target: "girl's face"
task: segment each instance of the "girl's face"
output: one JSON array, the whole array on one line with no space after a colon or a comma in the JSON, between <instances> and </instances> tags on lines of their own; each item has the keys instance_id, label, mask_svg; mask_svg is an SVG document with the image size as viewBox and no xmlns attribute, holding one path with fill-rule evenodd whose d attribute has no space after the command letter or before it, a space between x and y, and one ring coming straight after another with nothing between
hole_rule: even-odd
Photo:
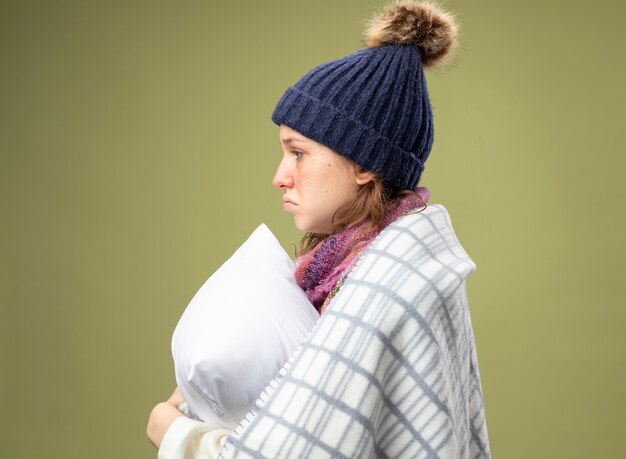
<instances>
[{"instance_id":1,"label":"girl's face","mask_svg":"<svg viewBox=\"0 0 626 459\"><path fill-rule=\"evenodd\" d=\"M355 198L360 185L367 182L357 174L357 167L354 163L325 146L305 136L282 124L279 131L280 143L284 154L273 179L273 186L284 189L283 208L294 215L295 224L301 231L327 234L331 232L332 217L337 209Z\"/></svg>"}]
</instances>

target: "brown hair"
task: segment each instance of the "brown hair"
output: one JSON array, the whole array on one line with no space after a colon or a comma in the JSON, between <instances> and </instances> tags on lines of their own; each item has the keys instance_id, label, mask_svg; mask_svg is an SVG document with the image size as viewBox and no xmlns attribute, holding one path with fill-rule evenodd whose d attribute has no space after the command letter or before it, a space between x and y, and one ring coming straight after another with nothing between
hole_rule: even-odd
<instances>
[{"instance_id":1,"label":"brown hair","mask_svg":"<svg viewBox=\"0 0 626 459\"><path fill-rule=\"evenodd\" d=\"M362 231L366 232L379 226L386 210L389 206L402 197L417 192L413 190L404 190L393 192L379 177L375 175L374 179L363 185L358 189L355 199L341 206L334 214L330 234L306 232L301 240L298 255L301 255L311 250L328 237L346 228L367 222Z\"/></svg>"}]
</instances>

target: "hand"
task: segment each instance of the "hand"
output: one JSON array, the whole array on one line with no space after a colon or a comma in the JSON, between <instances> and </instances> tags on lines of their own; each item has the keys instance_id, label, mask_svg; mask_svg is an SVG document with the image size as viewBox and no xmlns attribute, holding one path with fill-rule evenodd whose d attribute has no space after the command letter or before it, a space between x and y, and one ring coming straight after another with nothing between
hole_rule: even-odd
<instances>
[{"instance_id":1,"label":"hand","mask_svg":"<svg viewBox=\"0 0 626 459\"><path fill-rule=\"evenodd\" d=\"M178 406L185 401L183 397L178 387L177 387L168 400L157 404L152 410L149 416L147 427L147 436L151 443L157 448L159 448L165 434L173 422L179 417L184 415L178 410Z\"/></svg>"}]
</instances>

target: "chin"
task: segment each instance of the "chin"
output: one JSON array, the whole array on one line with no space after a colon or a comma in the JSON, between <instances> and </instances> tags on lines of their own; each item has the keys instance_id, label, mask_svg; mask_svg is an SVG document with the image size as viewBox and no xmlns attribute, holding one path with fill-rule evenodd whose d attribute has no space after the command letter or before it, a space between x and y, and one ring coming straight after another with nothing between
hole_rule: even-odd
<instances>
[{"instance_id":1,"label":"chin","mask_svg":"<svg viewBox=\"0 0 626 459\"><path fill-rule=\"evenodd\" d=\"M329 232L321 230L320 229L320 228L313 224L306 222L298 221L300 220L296 219L294 221L296 227L301 231L307 233L313 233L324 234Z\"/></svg>"},{"instance_id":2,"label":"chin","mask_svg":"<svg viewBox=\"0 0 626 459\"><path fill-rule=\"evenodd\" d=\"M295 223L295 227L296 225L297 229L303 232L315 232L310 226L296 222Z\"/></svg>"}]
</instances>

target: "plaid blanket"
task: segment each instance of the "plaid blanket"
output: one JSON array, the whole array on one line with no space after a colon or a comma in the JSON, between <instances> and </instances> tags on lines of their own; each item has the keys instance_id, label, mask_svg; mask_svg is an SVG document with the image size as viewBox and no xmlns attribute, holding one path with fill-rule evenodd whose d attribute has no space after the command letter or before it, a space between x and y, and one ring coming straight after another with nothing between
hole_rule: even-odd
<instances>
[{"instance_id":1,"label":"plaid blanket","mask_svg":"<svg viewBox=\"0 0 626 459\"><path fill-rule=\"evenodd\" d=\"M381 232L356 265L308 338L263 393L252 410L229 437L219 457L226 458L488 458L490 454L474 340L466 298L465 279L476 267L455 237L447 211L440 205L431 205L422 212L404 216Z\"/></svg>"}]
</instances>

